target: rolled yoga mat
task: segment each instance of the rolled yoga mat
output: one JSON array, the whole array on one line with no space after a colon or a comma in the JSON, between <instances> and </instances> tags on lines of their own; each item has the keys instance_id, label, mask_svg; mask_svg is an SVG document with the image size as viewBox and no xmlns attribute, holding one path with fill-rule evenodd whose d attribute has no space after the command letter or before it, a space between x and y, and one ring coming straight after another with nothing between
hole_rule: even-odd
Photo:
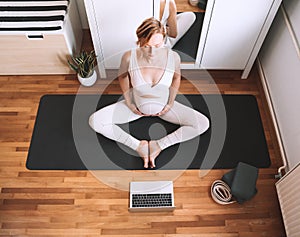
<instances>
[{"instance_id":1,"label":"rolled yoga mat","mask_svg":"<svg viewBox=\"0 0 300 237\"><path fill-rule=\"evenodd\" d=\"M132 150L95 132L89 127L88 120L89 116L97 110L120 99L120 95L46 95L41 98L28 154L26 165L29 170L118 170L122 169L131 170L144 169L142 159ZM228 169L235 168L240 161L259 168L270 167L270 160L266 141L260 115L255 97L250 95L177 95L176 100L194 108L207 116L211 120L210 128L203 134L193 139L170 147L162 151L156 160L156 169L168 170L173 169ZM144 117L128 124L120 125L120 127L139 139L156 139L178 128L178 126L164 121L157 117Z\"/></svg>"}]
</instances>

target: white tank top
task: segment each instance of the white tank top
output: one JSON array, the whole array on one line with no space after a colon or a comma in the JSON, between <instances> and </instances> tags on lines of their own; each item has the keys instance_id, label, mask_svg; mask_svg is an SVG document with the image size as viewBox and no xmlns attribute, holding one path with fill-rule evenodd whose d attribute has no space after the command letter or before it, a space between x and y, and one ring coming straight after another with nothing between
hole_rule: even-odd
<instances>
[{"instance_id":1,"label":"white tank top","mask_svg":"<svg viewBox=\"0 0 300 237\"><path fill-rule=\"evenodd\" d=\"M167 103L169 98L169 87L171 86L175 69L174 54L173 56L172 50L168 49L167 62L165 70L160 80L154 85L152 85L145 81L138 65L136 53L136 49L131 49L131 56L129 66L129 73L131 78L131 82L133 89L133 96L135 103L137 107L142 113L151 115L160 112L164 107Z\"/></svg>"}]
</instances>

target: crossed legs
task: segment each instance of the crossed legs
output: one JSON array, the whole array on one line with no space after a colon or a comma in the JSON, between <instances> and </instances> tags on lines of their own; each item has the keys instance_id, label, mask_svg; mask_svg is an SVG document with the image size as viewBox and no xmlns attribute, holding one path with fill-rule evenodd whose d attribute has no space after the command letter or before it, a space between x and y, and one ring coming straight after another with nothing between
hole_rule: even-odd
<instances>
[{"instance_id":1,"label":"crossed legs","mask_svg":"<svg viewBox=\"0 0 300 237\"><path fill-rule=\"evenodd\" d=\"M158 140L149 141L137 139L120 128L117 124L122 124L130 122L140 118L141 116L133 113L127 106L123 100L114 104L105 107L97 111L90 116L89 123L94 130L110 139L117 141L135 150L144 161L144 167L147 168L149 164L151 168L155 167L155 160L161 151L172 145L189 140L205 132L209 127L209 122L208 118L199 112L191 108L181 104L175 101L172 109L160 117L162 119L171 123L181 125L177 130Z\"/></svg>"}]
</instances>

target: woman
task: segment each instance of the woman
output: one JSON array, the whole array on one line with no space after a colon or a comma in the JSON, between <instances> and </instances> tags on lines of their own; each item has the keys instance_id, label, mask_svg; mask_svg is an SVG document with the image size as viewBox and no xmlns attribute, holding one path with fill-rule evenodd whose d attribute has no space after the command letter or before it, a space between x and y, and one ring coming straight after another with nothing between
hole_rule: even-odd
<instances>
[{"instance_id":1,"label":"woman","mask_svg":"<svg viewBox=\"0 0 300 237\"><path fill-rule=\"evenodd\" d=\"M174 0L160 0L160 20L162 23L166 28L167 33L166 42L165 41L166 46L172 48L177 42L188 30L197 18L193 12L185 12L177 14L177 10L176 5Z\"/></svg>"},{"instance_id":2,"label":"woman","mask_svg":"<svg viewBox=\"0 0 300 237\"><path fill-rule=\"evenodd\" d=\"M124 144L136 151L143 160L145 168L151 167L155 167L155 160L162 150L175 144L194 138L207 130L209 126L209 120L202 114L194 110L175 101L175 98L180 85L181 74L180 73L180 56L169 48L163 47L166 33L162 23L154 18L148 18L138 28L136 32L138 39L138 48L130 50L123 55L120 67L120 73L118 79L125 99L103 108L91 115L89 121L90 126L97 132L111 139ZM172 123L182 125L177 130L158 140L146 141L137 139L120 128L117 124L123 124L140 118L144 116L158 116L162 119Z\"/></svg>"}]
</instances>

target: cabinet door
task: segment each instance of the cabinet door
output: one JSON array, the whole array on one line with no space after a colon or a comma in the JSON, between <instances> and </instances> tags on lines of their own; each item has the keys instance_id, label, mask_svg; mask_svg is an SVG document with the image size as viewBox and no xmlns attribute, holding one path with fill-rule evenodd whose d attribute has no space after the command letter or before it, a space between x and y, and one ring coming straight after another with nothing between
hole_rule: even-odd
<instances>
[{"instance_id":1,"label":"cabinet door","mask_svg":"<svg viewBox=\"0 0 300 237\"><path fill-rule=\"evenodd\" d=\"M1 35L0 40L0 50L1 54L0 61L0 75L22 75L45 74L70 74L72 72L66 63L66 58L70 53L67 46L67 42L63 34L45 34L42 39L32 40L24 35L18 34L20 35Z\"/></svg>"},{"instance_id":2,"label":"cabinet door","mask_svg":"<svg viewBox=\"0 0 300 237\"><path fill-rule=\"evenodd\" d=\"M98 56L98 63L100 60L104 68L119 68L121 56L124 52L136 46L137 37L135 32L138 26L147 18L153 16L153 0L136 0L118 1L96 0L85 0L89 23L95 49Z\"/></svg>"},{"instance_id":3,"label":"cabinet door","mask_svg":"<svg viewBox=\"0 0 300 237\"><path fill-rule=\"evenodd\" d=\"M235 69L240 70L244 69L250 56L273 2L273 0L215 0L213 6L212 12L202 56L201 63L201 67L209 69Z\"/></svg>"}]
</instances>

